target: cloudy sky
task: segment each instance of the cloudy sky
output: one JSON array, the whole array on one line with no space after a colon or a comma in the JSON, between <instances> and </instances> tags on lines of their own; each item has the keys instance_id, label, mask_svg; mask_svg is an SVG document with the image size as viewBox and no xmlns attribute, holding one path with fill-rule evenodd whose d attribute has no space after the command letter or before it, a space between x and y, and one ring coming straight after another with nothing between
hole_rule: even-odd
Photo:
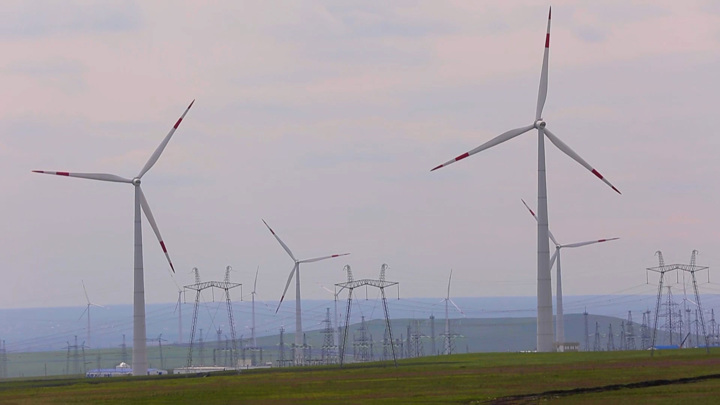
<instances>
[{"instance_id":1,"label":"cloudy sky","mask_svg":"<svg viewBox=\"0 0 720 405\"><path fill-rule=\"evenodd\" d=\"M199 267L204 280L222 279L226 265L234 267L234 280L249 286L259 265L258 297L277 301L293 263L260 221L264 217L299 258L351 251L353 255L302 267L303 298L327 298L321 287L344 281L343 264L350 264L356 277L377 277L381 263L389 263L388 279L399 281L401 297L443 297L448 273L453 268L453 296L533 296L536 288L536 226L519 199L537 205L537 135L529 133L432 174L429 169L507 130L533 122L548 10L546 1L513 2L349 1L251 2L7 1L0 17L0 78L4 95L0 112L0 208L2 275L6 288L0 299L1 308L83 305L82 279L96 302L109 305L132 302L133 193L130 185L31 174L32 169L111 173L133 178L191 100L197 100L155 167L143 179L143 187L177 269L174 279L147 223L143 222L147 302L173 302L179 285L192 283L191 268ZM594 1L554 1L548 96L544 116L553 131L624 193L619 195L547 142L550 229L562 243L620 236L620 241L563 252L564 292L568 295L655 292L655 286L646 285L645 268L658 265L653 253L662 249L667 263L688 263L691 250L699 249L698 265L720 266L719 163L720 137L715 133L720 89L720 7L714 1ZM707 292L720 292L719 284L703 284Z\"/></svg>"}]
</instances>

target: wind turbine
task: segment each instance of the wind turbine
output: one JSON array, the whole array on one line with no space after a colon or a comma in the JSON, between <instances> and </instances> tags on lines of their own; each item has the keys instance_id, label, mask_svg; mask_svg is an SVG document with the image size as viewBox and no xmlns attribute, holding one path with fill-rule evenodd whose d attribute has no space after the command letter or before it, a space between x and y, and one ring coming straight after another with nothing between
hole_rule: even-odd
<instances>
[{"instance_id":1,"label":"wind turbine","mask_svg":"<svg viewBox=\"0 0 720 405\"><path fill-rule=\"evenodd\" d=\"M560 245L548 228L548 235L549 237L555 245L555 252L550 260L549 267L551 270L556 261L556 314L556 340L559 348L562 348L564 341L564 317L562 297L561 266L560 253L562 248L575 248L593 244L616 240L620 238L612 238L595 240L568 244L561 244ZM526 204L524 200L521 200L525 206L537 221L538 218L530 207Z\"/></svg>"},{"instance_id":2,"label":"wind turbine","mask_svg":"<svg viewBox=\"0 0 720 405\"><path fill-rule=\"evenodd\" d=\"M256 274L254 282L253 289L251 294L252 302L252 326L251 331L253 346L255 348L257 348L256 336L255 309L255 300L257 280L259 269L259 265L256 270Z\"/></svg>"},{"instance_id":3,"label":"wind turbine","mask_svg":"<svg viewBox=\"0 0 720 405\"><path fill-rule=\"evenodd\" d=\"M551 9L548 16L547 28L535 120L532 124L505 132L472 150L460 155L449 161L435 167L431 171L444 167L518 136L533 129L537 129L538 135L538 190L537 277L538 281L537 290L537 352L550 352L554 350L552 324L552 296L551 277L549 264L548 218L544 138L546 137L559 149L591 172L614 190L620 193L609 181L548 129L542 117L543 109L547 94L548 80L548 65L551 13Z\"/></svg>"},{"instance_id":4,"label":"wind turbine","mask_svg":"<svg viewBox=\"0 0 720 405\"><path fill-rule=\"evenodd\" d=\"M295 357L295 361L296 365L302 365L304 362L304 351L300 349L303 345L303 333L301 319L301 306L300 283L300 263L309 263L342 256L349 255L350 253L335 254L321 257L300 260L296 259L292 252L285 243L281 240L267 223L263 220L264 223L283 248L294 261L294 265L290 273L284 290L276 311L278 311L284 299L285 295L294 276L296 281L296 310Z\"/></svg>"},{"instance_id":5,"label":"wind turbine","mask_svg":"<svg viewBox=\"0 0 720 405\"><path fill-rule=\"evenodd\" d=\"M452 350L451 337L449 323L449 303L451 303L456 309L459 312L464 316L465 316L464 312L458 307L450 297L450 290L452 273L452 269L451 269L448 282L447 297L444 299L445 303L445 354L451 354Z\"/></svg>"},{"instance_id":6,"label":"wind turbine","mask_svg":"<svg viewBox=\"0 0 720 405\"><path fill-rule=\"evenodd\" d=\"M142 177L150 170L157 161L168 143L194 102L193 100L151 156L137 176L131 179L112 174L100 173L78 173L32 170L37 173L104 181L133 184L134 188L134 286L133 313L133 355L132 366L134 375L147 375L148 364L147 357L146 326L144 286L143 252L142 247L141 208L157 238L173 272L174 268L170 259L165 245L144 194L140 186Z\"/></svg>"},{"instance_id":7,"label":"wind turbine","mask_svg":"<svg viewBox=\"0 0 720 405\"><path fill-rule=\"evenodd\" d=\"M79 319L81 319L87 312L87 343L88 347L91 347L91 326L90 307L93 306L104 308L103 306L92 303L89 299L83 279L81 281L86 299L87 303L86 308L80 316Z\"/></svg>"}]
</instances>

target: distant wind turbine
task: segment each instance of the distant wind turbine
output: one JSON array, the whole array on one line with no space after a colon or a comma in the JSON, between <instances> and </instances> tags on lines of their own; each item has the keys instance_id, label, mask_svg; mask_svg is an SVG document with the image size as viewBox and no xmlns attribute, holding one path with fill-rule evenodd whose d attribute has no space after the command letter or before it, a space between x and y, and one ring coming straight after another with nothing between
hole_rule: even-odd
<instances>
[{"instance_id":1,"label":"distant wind turbine","mask_svg":"<svg viewBox=\"0 0 720 405\"><path fill-rule=\"evenodd\" d=\"M445 304L445 347L444 354L452 354L452 346L450 329L449 324L449 303L451 303L459 313L465 316L464 312L458 307L450 297L450 290L452 274L452 269L451 269L448 282L447 295L445 299L444 298Z\"/></svg>"},{"instance_id":2,"label":"distant wind turbine","mask_svg":"<svg viewBox=\"0 0 720 405\"><path fill-rule=\"evenodd\" d=\"M542 117L543 108L547 97L548 81L548 64L550 37L551 9L548 16L547 29L535 120L532 124L520 128L512 129L453 159L435 167L431 171L439 169L511 139L531 130L536 129L538 133L538 199L537 268L537 352L550 352L554 350L552 323L552 296L551 277L549 265L548 216L544 141L545 136L559 149L581 165L590 171L614 190L621 193L595 169L560 139L551 133Z\"/></svg>"},{"instance_id":3,"label":"distant wind turbine","mask_svg":"<svg viewBox=\"0 0 720 405\"><path fill-rule=\"evenodd\" d=\"M87 313L87 346L91 348L91 321L90 310L91 306L106 308L102 306L92 303L89 299L85 285L83 279L81 281L87 304L85 309L78 319L81 319Z\"/></svg>"},{"instance_id":4,"label":"distant wind turbine","mask_svg":"<svg viewBox=\"0 0 720 405\"><path fill-rule=\"evenodd\" d=\"M295 357L295 361L296 365L300 365L304 363L304 351L301 349L303 345L303 333L301 317L301 305L300 282L300 263L309 263L342 256L349 255L349 253L336 254L309 259L297 260L286 244L281 240L267 223L263 220L265 225L294 262L294 265L290 273L284 290L276 311L278 311L284 299L285 295L294 276L296 280L296 310Z\"/></svg>"},{"instance_id":5,"label":"distant wind turbine","mask_svg":"<svg viewBox=\"0 0 720 405\"><path fill-rule=\"evenodd\" d=\"M173 273L174 269L165 245L144 194L140 186L142 177L153 167L194 102L193 100L154 152L136 177L131 179L112 174L98 173L77 173L33 170L33 172L38 173L80 178L103 181L132 184L134 189L134 262L133 335L133 354L132 367L134 375L147 375L148 363L147 357L146 326L144 284L143 253L142 247L141 208L157 238Z\"/></svg>"},{"instance_id":6,"label":"distant wind turbine","mask_svg":"<svg viewBox=\"0 0 720 405\"><path fill-rule=\"evenodd\" d=\"M568 244L560 244L554 237L548 228L548 235L549 237L555 245L555 252L550 260L549 267L551 270L556 261L556 315L556 342L558 343L558 347L562 349L564 342L565 344L564 327L564 318L562 294L561 267L560 252L562 248L575 248L593 244L616 240L620 238L612 238L595 240ZM524 200L521 200L530 213L531 213L536 220L538 219L532 209L526 204Z\"/></svg>"}]
</instances>

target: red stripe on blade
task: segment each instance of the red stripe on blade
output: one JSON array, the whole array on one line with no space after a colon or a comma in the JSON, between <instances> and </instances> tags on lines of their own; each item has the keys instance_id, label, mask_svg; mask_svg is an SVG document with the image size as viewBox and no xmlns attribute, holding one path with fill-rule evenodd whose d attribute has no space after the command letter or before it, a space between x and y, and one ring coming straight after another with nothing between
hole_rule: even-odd
<instances>
[{"instance_id":1,"label":"red stripe on blade","mask_svg":"<svg viewBox=\"0 0 720 405\"><path fill-rule=\"evenodd\" d=\"M164 253L167 253L167 250L165 245L163 241L160 241L160 244Z\"/></svg>"},{"instance_id":2,"label":"red stripe on blade","mask_svg":"<svg viewBox=\"0 0 720 405\"><path fill-rule=\"evenodd\" d=\"M442 164L440 165L439 165L435 167L432 169L430 170L433 171L434 171L440 168L444 167L444 165Z\"/></svg>"},{"instance_id":3,"label":"red stripe on blade","mask_svg":"<svg viewBox=\"0 0 720 405\"><path fill-rule=\"evenodd\" d=\"M69 176L69 173L67 172L57 172L54 174L64 176Z\"/></svg>"},{"instance_id":4,"label":"red stripe on blade","mask_svg":"<svg viewBox=\"0 0 720 405\"><path fill-rule=\"evenodd\" d=\"M181 122L182 122L182 118L179 118L175 125L174 124L174 129L177 129Z\"/></svg>"},{"instance_id":5,"label":"red stripe on blade","mask_svg":"<svg viewBox=\"0 0 720 405\"><path fill-rule=\"evenodd\" d=\"M549 48L550 36L550 35L548 32L546 35L546 39L545 48Z\"/></svg>"},{"instance_id":6,"label":"red stripe on blade","mask_svg":"<svg viewBox=\"0 0 720 405\"><path fill-rule=\"evenodd\" d=\"M465 153L455 158L455 161L458 161L468 157L469 155L469 153Z\"/></svg>"},{"instance_id":7,"label":"red stripe on blade","mask_svg":"<svg viewBox=\"0 0 720 405\"><path fill-rule=\"evenodd\" d=\"M597 172L594 168L591 172L597 176L598 178L603 179L603 176L598 172Z\"/></svg>"}]
</instances>

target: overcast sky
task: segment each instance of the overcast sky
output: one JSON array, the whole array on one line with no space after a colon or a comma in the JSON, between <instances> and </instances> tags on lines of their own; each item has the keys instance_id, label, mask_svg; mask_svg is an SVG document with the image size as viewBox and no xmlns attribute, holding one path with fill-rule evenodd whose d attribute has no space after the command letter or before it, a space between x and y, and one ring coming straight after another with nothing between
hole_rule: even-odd
<instances>
[{"instance_id":1,"label":"overcast sky","mask_svg":"<svg viewBox=\"0 0 720 405\"><path fill-rule=\"evenodd\" d=\"M453 296L535 295L536 287L536 226L519 199L537 205L537 134L529 133L431 174L430 169L504 132L533 122L549 3L538 1L249 2L111 1L6 1L0 18L0 78L4 95L0 112L0 213L2 276L6 287L0 298L1 308L84 305L81 279L98 304L132 303L133 193L130 185L31 174L32 169L112 173L134 177L192 99L197 100L154 168L143 179L143 187L177 270L174 278L148 224L143 220L147 302L173 302L179 285L192 283L191 268L198 267L204 280L221 280L227 265L234 267L233 281L244 283L246 296L259 265L258 298L278 300L293 263L261 222L263 217L300 259L350 251L350 256L302 266L303 298L328 298L322 287L346 280L342 267L350 263L356 278L376 278L382 263L389 263L388 279L398 281L403 297L443 297L449 271L453 269ZM713 1L598 1L554 1L548 96L544 114L548 127L623 192L619 195L546 141L550 228L561 243L620 236L621 240L563 252L564 294L654 293L656 287L645 284L645 268L658 265L654 252L662 249L667 263L688 263L692 249L699 249L698 264L719 268L720 254L718 105L720 60L720 5ZM711 282L704 291L720 293L720 286Z\"/></svg>"}]
</instances>

